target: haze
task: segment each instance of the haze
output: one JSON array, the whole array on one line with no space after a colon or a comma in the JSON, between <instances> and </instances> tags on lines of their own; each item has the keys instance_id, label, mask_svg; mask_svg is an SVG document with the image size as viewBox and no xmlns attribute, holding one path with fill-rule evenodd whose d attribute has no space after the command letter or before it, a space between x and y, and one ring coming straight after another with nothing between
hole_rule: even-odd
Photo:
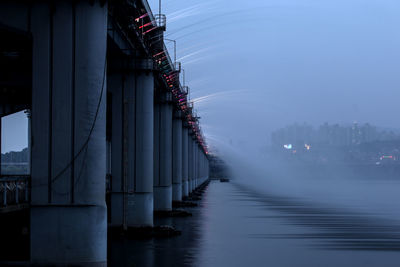
<instances>
[{"instance_id":1,"label":"haze","mask_svg":"<svg viewBox=\"0 0 400 267\"><path fill-rule=\"evenodd\" d=\"M241 143L253 140L268 142L271 130L295 122L306 122L316 125L326 122L337 123L367 122L382 127L397 127L400 108L398 104L400 77L397 72L400 67L400 39L398 32L400 2L389 0L340 0L318 1L277 0L244 2L240 1L189 1L163 1L162 12L166 14L168 22L166 38L177 39L178 57L186 71L186 79L194 98L213 95L196 104L209 144L215 144L221 141L236 140ZM158 1L151 0L153 11L158 13Z\"/></svg>"}]
</instances>

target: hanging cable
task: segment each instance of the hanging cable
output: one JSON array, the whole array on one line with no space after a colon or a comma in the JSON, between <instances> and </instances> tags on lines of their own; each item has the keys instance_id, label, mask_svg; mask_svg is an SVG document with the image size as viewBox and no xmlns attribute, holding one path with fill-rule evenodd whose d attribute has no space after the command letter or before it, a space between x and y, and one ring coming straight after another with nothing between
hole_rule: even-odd
<instances>
[{"instance_id":1,"label":"hanging cable","mask_svg":"<svg viewBox=\"0 0 400 267\"><path fill-rule=\"evenodd\" d=\"M107 57L105 54L104 67L103 76L101 90L97 106L95 115L90 129L89 134L86 140L75 156L73 158L58 174L51 179L52 182L56 181L59 177L61 177L76 160L85 149L88 145L93 133L97 120L104 92L105 79L106 75L107 61Z\"/></svg>"},{"instance_id":2,"label":"hanging cable","mask_svg":"<svg viewBox=\"0 0 400 267\"><path fill-rule=\"evenodd\" d=\"M104 92L106 74L107 66L107 56L105 55L104 65L103 76L100 94L99 99L97 105L96 111L90 130L87 138L81 147L70 162L61 170L58 174L51 178L52 183L59 179L71 166L77 159L87 147L92 136L96 124L100 109ZM34 186L40 186L45 185L47 184L39 184ZM84 160L82 163L82 168L84 165ZM77 183L79 179L76 180L75 184ZM79 177L80 179L81 173L81 172L80 172Z\"/></svg>"}]
</instances>

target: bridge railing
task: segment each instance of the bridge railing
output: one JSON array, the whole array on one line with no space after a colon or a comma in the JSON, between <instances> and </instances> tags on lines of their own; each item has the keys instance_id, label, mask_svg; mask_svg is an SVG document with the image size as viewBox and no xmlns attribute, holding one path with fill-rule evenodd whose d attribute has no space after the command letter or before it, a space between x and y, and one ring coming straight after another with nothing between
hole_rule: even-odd
<instances>
[{"instance_id":1,"label":"bridge railing","mask_svg":"<svg viewBox=\"0 0 400 267\"><path fill-rule=\"evenodd\" d=\"M0 207L6 207L12 205L24 204L29 202L29 187L30 175L0 175Z\"/></svg>"}]
</instances>

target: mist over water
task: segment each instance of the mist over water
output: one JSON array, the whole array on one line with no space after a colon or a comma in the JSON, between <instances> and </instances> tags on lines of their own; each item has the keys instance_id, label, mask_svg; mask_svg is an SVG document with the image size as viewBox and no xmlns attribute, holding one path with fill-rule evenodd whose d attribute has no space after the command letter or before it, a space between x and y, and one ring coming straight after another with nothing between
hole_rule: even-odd
<instances>
[{"instance_id":1,"label":"mist over water","mask_svg":"<svg viewBox=\"0 0 400 267\"><path fill-rule=\"evenodd\" d=\"M333 249L392 251L398 251L400 247L400 231L399 196L400 184L398 167L377 169L377 166L352 166L352 164L311 164L307 165L286 162L276 159L265 151L257 150L226 144L220 152L231 170L232 182L254 201L266 206L268 211L277 211L290 224L306 228L298 231L294 234L281 234L281 238L303 238L311 240L319 240L318 246ZM312 235L306 232L313 230ZM370 168L366 172L363 168ZM265 239L273 236L264 236Z\"/></svg>"},{"instance_id":2,"label":"mist over water","mask_svg":"<svg viewBox=\"0 0 400 267\"><path fill-rule=\"evenodd\" d=\"M227 144L221 152L221 157L227 161L235 182L245 185L260 193L265 192L284 197L290 197L316 204L325 204L357 211L362 211L381 216L388 216L392 218L400 219L399 208L399 199L400 181L397 168L386 172L386 168L379 169L375 168L375 172L371 173L363 171L361 167L354 167L350 164L314 164L304 165L281 161L268 154L267 151L246 150L244 147L236 148L232 145Z\"/></svg>"}]
</instances>

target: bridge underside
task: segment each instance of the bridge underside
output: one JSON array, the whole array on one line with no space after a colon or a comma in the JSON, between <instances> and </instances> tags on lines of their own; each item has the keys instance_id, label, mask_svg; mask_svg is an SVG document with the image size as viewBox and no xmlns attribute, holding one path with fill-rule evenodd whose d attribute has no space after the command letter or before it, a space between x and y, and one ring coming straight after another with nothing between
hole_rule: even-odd
<instances>
[{"instance_id":1,"label":"bridge underside","mask_svg":"<svg viewBox=\"0 0 400 267\"><path fill-rule=\"evenodd\" d=\"M13 207L30 207L24 210L0 215L25 222L16 228L23 234L21 242L30 242L27 257L31 263L41 266L107 266L107 227L126 229L137 227L153 227L153 210L172 210L172 201L180 201L208 178L208 159L196 117L187 101L187 97L179 82L179 72L171 61L163 43L163 27L157 26L146 1L80 1L64 0L60 1L2 1L0 5L0 118L24 110L29 110L29 162L31 173L23 177L6 177L0 173L0 186L7 189L4 202L0 198L0 209L11 211ZM150 24L153 30L140 29L138 25ZM0 253L0 261L6 256Z\"/></svg>"},{"instance_id":2,"label":"bridge underside","mask_svg":"<svg viewBox=\"0 0 400 267\"><path fill-rule=\"evenodd\" d=\"M32 67L32 41L28 33L13 29L0 24L0 36L2 36L2 40L0 43L0 115L1 117L26 109L30 109L31 99Z\"/></svg>"}]
</instances>

